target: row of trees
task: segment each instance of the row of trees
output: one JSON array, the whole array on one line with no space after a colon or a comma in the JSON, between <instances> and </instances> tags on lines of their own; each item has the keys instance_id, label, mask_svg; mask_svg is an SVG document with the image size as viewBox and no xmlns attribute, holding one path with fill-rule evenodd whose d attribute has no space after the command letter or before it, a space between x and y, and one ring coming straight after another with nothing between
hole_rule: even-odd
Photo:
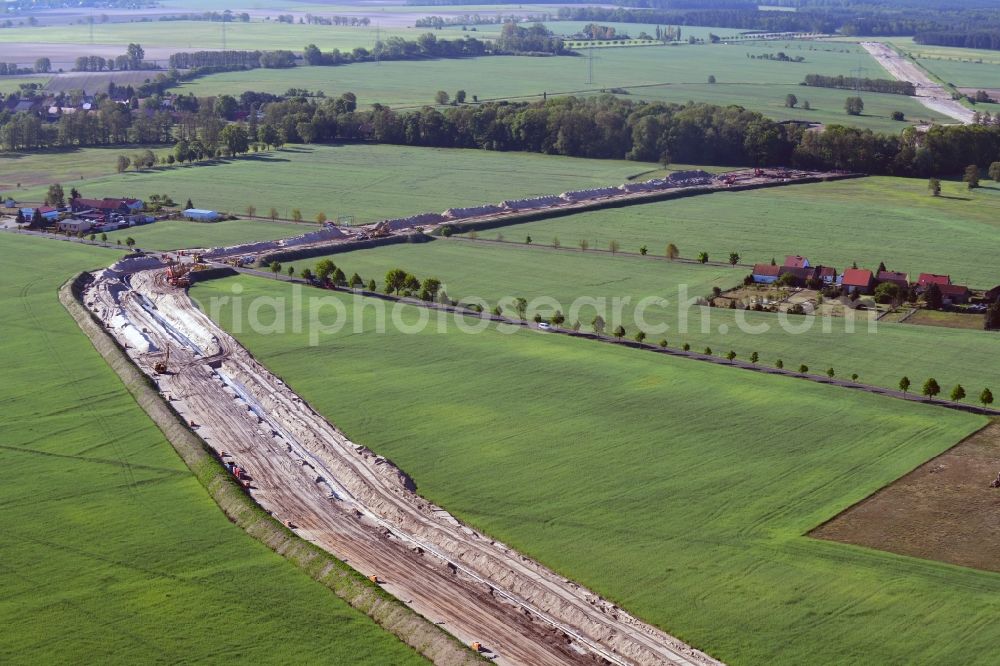
<instances>
[{"instance_id":1,"label":"row of trees","mask_svg":"<svg viewBox=\"0 0 1000 666\"><path fill-rule=\"evenodd\" d=\"M916 89L913 83L898 80L846 77L842 75L834 76L815 74L807 74L802 84L806 86L854 90L858 89L869 92L896 94L912 96L916 94Z\"/></svg>"},{"instance_id":2,"label":"row of trees","mask_svg":"<svg viewBox=\"0 0 1000 666\"><path fill-rule=\"evenodd\" d=\"M931 377L924 382L921 389L921 394L929 399L932 399L941 393L941 387L935 378ZM954 402L960 402L967 397L966 391L961 384L957 384L952 389L949 395L950 399ZM985 407L990 407L994 400L994 396L989 388L984 388L979 395L979 402ZM899 389L904 395L908 393L911 387L911 381L907 376L903 376L900 380L898 385Z\"/></svg>"},{"instance_id":3,"label":"row of trees","mask_svg":"<svg viewBox=\"0 0 1000 666\"><path fill-rule=\"evenodd\" d=\"M117 70L122 71L151 69L156 68L152 64L144 61L145 53L140 44L130 43L127 48L125 54L112 58L106 58L99 56L80 56L76 58L73 70L83 72L98 72L106 70L110 71Z\"/></svg>"}]
</instances>

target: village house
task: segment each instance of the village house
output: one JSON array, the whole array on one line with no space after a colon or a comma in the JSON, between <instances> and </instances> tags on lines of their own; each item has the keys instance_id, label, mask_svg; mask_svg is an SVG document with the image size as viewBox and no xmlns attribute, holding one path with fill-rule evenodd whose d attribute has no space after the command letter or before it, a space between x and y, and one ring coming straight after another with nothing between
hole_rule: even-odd
<instances>
[{"instance_id":1,"label":"village house","mask_svg":"<svg viewBox=\"0 0 1000 666\"><path fill-rule=\"evenodd\" d=\"M118 198L90 199L79 197L70 200L70 207L73 213L82 218L97 222L109 222L113 215L129 216L141 212L144 203L139 199L127 198Z\"/></svg>"},{"instance_id":2,"label":"village house","mask_svg":"<svg viewBox=\"0 0 1000 666\"><path fill-rule=\"evenodd\" d=\"M787 255L784 262L784 266L795 268L809 268L810 264L807 258L799 255Z\"/></svg>"},{"instance_id":3,"label":"village house","mask_svg":"<svg viewBox=\"0 0 1000 666\"><path fill-rule=\"evenodd\" d=\"M875 280L871 271L866 269L848 268L843 272L840 284L848 293L855 293L866 294L871 293Z\"/></svg>"},{"instance_id":4,"label":"village house","mask_svg":"<svg viewBox=\"0 0 1000 666\"><path fill-rule=\"evenodd\" d=\"M780 267L775 265L763 263L754 265L751 275L754 283L761 284L772 284L777 281L779 274Z\"/></svg>"},{"instance_id":5,"label":"village house","mask_svg":"<svg viewBox=\"0 0 1000 666\"><path fill-rule=\"evenodd\" d=\"M823 284L828 286L836 283L837 273L833 267L819 265L816 270L816 277L823 282Z\"/></svg>"},{"instance_id":6,"label":"village house","mask_svg":"<svg viewBox=\"0 0 1000 666\"><path fill-rule=\"evenodd\" d=\"M82 219L69 218L58 222L56 226L59 231L66 232L73 234L85 233L91 229L92 225L90 221Z\"/></svg>"},{"instance_id":7,"label":"village house","mask_svg":"<svg viewBox=\"0 0 1000 666\"><path fill-rule=\"evenodd\" d=\"M923 291L932 284L936 284L939 286L951 285L951 278L947 275L941 275L929 273L921 273L918 278L917 282L915 284L919 291Z\"/></svg>"},{"instance_id":8,"label":"village house","mask_svg":"<svg viewBox=\"0 0 1000 666\"><path fill-rule=\"evenodd\" d=\"M942 305L952 305L968 303L971 294L967 286L962 285L947 284L939 286L942 298Z\"/></svg>"}]
</instances>

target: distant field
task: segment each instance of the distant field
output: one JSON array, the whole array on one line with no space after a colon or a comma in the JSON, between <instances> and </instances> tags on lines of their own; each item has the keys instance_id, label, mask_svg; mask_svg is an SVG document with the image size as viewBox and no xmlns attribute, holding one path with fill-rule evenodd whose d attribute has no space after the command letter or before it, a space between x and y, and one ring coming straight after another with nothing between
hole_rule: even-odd
<instances>
[{"instance_id":1,"label":"distant field","mask_svg":"<svg viewBox=\"0 0 1000 666\"><path fill-rule=\"evenodd\" d=\"M575 246L581 238L588 239L593 247L607 247L610 240L618 240L623 248L634 250L644 244L660 255L668 242L677 244L683 257L695 258L701 250L709 252L710 258L725 261L731 251L739 252L744 263L768 262L794 253L808 256L814 264L832 265L841 270L856 261L859 266L873 268L883 260L890 269L909 272L913 277L921 272L950 273L955 282L988 289L1000 283L1000 272L993 251L1000 226L1000 189L991 181L982 181L985 187L969 192L962 183L946 182L940 199L929 196L925 180L882 177L873 177L836 182L789 186L745 192L725 192L627 208L603 210L481 233L487 239L499 232L510 238L531 234L543 242L557 235L564 245Z\"/></svg>"},{"instance_id":2,"label":"distant field","mask_svg":"<svg viewBox=\"0 0 1000 666\"><path fill-rule=\"evenodd\" d=\"M38 196L37 186L60 182L66 187L67 192L80 181L86 181L102 175L116 173L116 159L119 154L131 155L142 150L146 146L128 146L54 150L25 153L0 153L0 193L18 198L25 198L26 193L18 189L29 190L36 187L35 192L26 192L29 196ZM167 153L166 147L151 147L158 156Z\"/></svg>"},{"instance_id":3,"label":"distant field","mask_svg":"<svg viewBox=\"0 0 1000 666\"><path fill-rule=\"evenodd\" d=\"M902 374L908 375L918 386L931 375L949 392L956 383L964 384L973 404L983 387L1000 387L994 368L981 360L1000 355L1000 335L982 330L982 316L965 316L973 330L918 326L913 319L903 324L881 323L871 331L865 321L857 321L854 333L846 332L845 320L833 317L829 332L814 318L789 317L787 328L776 314L737 312L722 308L679 307L681 285L685 290L684 300L707 296L715 285L725 290L741 282L748 270L672 262L594 252L562 251L519 245L441 240L426 244L398 245L329 256L348 276L357 271L365 281L373 277L381 289L385 272L398 266L422 278L432 276L442 280L449 297L459 300L485 299L489 310L503 298L554 299L552 305L539 300L539 313L548 318L557 307L568 318L567 326L578 320L587 331L599 307L605 320L611 322L617 298L629 338L641 329L634 312L649 296L668 299L667 306L642 305L643 328L654 345L663 337L676 349L687 343L698 352L710 346L718 356L732 350L744 361L757 351L763 365L772 366L780 357L788 368L804 363L821 375L831 366L841 378L857 373L863 382L895 389ZM525 230L518 227L503 228L506 239L523 242ZM553 238L534 233L533 245L550 244ZM298 271L313 266L318 259L292 262ZM571 310L576 299L585 299L577 314ZM564 247L574 248L574 239L560 238ZM638 247L623 248L635 253Z\"/></svg>"},{"instance_id":4,"label":"distant field","mask_svg":"<svg viewBox=\"0 0 1000 666\"><path fill-rule=\"evenodd\" d=\"M0 285L0 334L3 340L3 417L0 421L0 584L4 590L0 598L0 663L77 663L212 662L227 654L256 662L316 663L335 661L371 664L423 664L407 647L229 522L124 388L57 300L57 288L77 271L107 266L120 253L75 244L1 233L0 252L7 275ZM306 627L322 627L322 631L302 631Z\"/></svg>"},{"instance_id":5,"label":"distant field","mask_svg":"<svg viewBox=\"0 0 1000 666\"><path fill-rule=\"evenodd\" d=\"M995 622L1000 576L805 538L801 534L948 447L986 421L981 418L788 379L765 376L535 332L462 334L374 332L374 313L366 308L363 335L347 330L311 348L305 334L239 336L258 357L355 439L388 456L414 477L419 491L465 519L730 664L786 664L901 663L951 661L986 663L1000 632ZM196 297L229 296L235 283L243 286L242 297L291 295L287 285L270 280L242 277L195 286ZM404 307L403 319L411 322L416 310Z\"/></svg>"},{"instance_id":6,"label":"distant field","mask_svg":"<svg viewBox=\"0 0 1000 666\"><path fill-rule=\"evenodd\" d=\"M160 21L153 20L124 23L94 24L92 40L90 34L90 26L85 24L30 27L4 31L0 34L6 43L49 43L61 45L79 44L82 52L90 45L121 46L123 50L129 43L137 42L146 47L169 47L177 51L187 51L223 48L222 24L203 21ZM275 21L254 21L249 23L231 22L226 24L225 43L227 49L285 49L300 51L308 44L314 43L326 52L333 49L350 50L359 46L370 48L374 45L376 28L374 23L368 27L354 27L284 24ZM425 30L383 28L380 33L383 39L397 35L413 39Z\"/></svg>"},{"instance_id":7,"label":"distant field","mask_svg":"<svg viewBox=\"0 0 1000 666\"><path fill-rule=\"evenodd\" d=\"M253 204L262 215L274 206L283 218L290 218L293 207L301 210L305 219L312 220L321 211L331 218L352 214L358 223L424 212L440 212L449 207L484 203L624 182L631 175L656 170L656 165L638 162L571 158L534 154L357 144L332 146L291 146L282 150L219 163L169 168L149 172L114 174L115 156L119 153L131 154L135 150L80 151L87 162L101 161L104 176L78 183L62 180L64 187L77 186L85 196L146 196L152 193L168 194L181 203L190 198L196 206L238 213ZM45 186L14 194L24 200L44 199ZM32 158L30 163L44 169L45 160Z\"/></svg>"},{"instance_id":8,"label":"distant field","mask_svg":"<svg viewBox=\"0 0 1000 666\"><path fill-rule=\"evenodd\" d=\"M865 116L849 117L842 108L849 91L800 87L806 73L847 74L862 61L874 72L882 70L866 53L859 53L857 45L798 42L787 44L757 43L705 46L658 46L639 48L604 48L593 62L593 81L588 83L591 66L586 57L488 57L458 60L382 62L335 67L300 67L290 71L262 70L211 75L180 86L179 91L203 95L227 93L236 95L248 89L280 93L292 86L334 94L353 91L362 105L380 103L398 108L433 104L435 92L442 89L452 94L462 88L469 99L539 99L546 94L595 94L611 88L627 88L630 98L681 103L691 100L723 104L740 104L779 120L796 119L813 122L849 124L896 132L909 124L890 120L891 111L902 110L908 120L944 120L907 96L865 93ZM773 55L780 51L806 58L805 64L753 59L746 56ZM814 110L785 108L785 97L792 92L802 101L809 100ZM716 85L707 84L709 75L716 77Z\"/></svg>"},{"instance_id":9,"label":"distant field","mask_svg":"<svg viewBox=\"0 0 1000 666\"><path fill-rule=\"evenodd\" d=\"M163 221L148 225L115 231L108 234L109 241L113 242L131 237L135 239L138 247L145 249L157 249L162 250L212 247L276 239L300 234L315 230L316 226L307 224L297 225L256 220L236 220L213 223L201 223L185 221Z\"/></svg>"},{"instance_id":10,"label":"distant field","mask_svg":"<svg viewBox=\"0 0 1000 666\"><path fill-rule=\"evenodd\" d=\"M21 84L35 83L44 84L49 80L49 77L13 77L5 76L0 78L0 93L7 94L14 92L19 91Z\"/></svg>"}]
</instances>

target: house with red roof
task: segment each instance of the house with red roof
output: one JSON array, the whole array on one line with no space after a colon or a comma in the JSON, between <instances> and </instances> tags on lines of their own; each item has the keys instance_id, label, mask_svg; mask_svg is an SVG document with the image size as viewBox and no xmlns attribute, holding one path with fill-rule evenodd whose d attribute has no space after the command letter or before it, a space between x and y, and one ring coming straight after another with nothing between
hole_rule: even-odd
<instances>
[{"instance_id":1,"label":"house with red roof","mask_svg":"<svg viewBox=\"0 0 1000 666\"><path fill-rule=\"evenodd\" d=\"M866 269L848 268L842 273L840 284L848 293L856 293L867 294L872 292L875 281L872 271Z\"/></svg>"},{"instance_id":2,"label":"house with red roof","mask_svg":"<svg viewBox=\"0 0 1000 666\"><path fill-rule=\"evenodd\" d=\"M760 284L772 284L777 281L781 267L774 265L763 263L765 264L755 264L751 274L754 282Z\"/></svg>"},{"instance_id":3,"label":"house with red roof","mask_svg":"<svg viewBox=\"0 0 1000 666\"><path fill-rule=\"evenodd\" d=\"M929 273L921 273L918 278L916 285L920 290L924 290L931 284L937 284L938 286L951 285L951 279L949 275L941 275Z\"/></svg>"},{"instance_id":4,"label":"house with red roof","mask_svg":"<svg viewBox=\"0 0 1000 666\"><path fill-rule=\"evenodd\" d=\"M787 255L784 262L784 266L796 268L807 268L811 266L807 258L799 255Z\"/></svg>"}]
</instances>

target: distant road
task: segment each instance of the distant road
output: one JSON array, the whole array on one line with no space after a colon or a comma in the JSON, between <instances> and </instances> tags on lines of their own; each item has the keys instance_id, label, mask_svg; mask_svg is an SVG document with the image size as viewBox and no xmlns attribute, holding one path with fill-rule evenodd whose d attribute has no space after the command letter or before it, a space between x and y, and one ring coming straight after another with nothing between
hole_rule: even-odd
<instances>
[{"instance_id":1,"label":"distant road","mask_svg":"<svg viewBox=\"0 0 1000 666\"><path fill-rule=\"evenodd\" d=\"M916 86L916 99L928 109L948 116L964 124L971 124L973 120L973 111L952 99L950 94L939 84L934 81L910 59L900 55L888 45L878 42L862 42L861 45L897 80L908 81Z\"/></svg>"}]
</instances>

